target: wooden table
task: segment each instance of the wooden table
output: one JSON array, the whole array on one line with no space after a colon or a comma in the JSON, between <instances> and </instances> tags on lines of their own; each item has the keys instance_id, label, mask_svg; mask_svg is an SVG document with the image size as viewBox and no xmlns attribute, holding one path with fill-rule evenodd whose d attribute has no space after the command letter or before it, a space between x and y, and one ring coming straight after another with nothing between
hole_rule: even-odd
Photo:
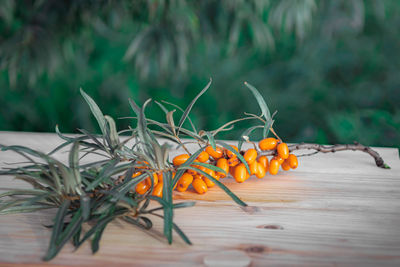
<instances>
[{"instance_id":1,"label":"wooden table","mask_svg":"<svg viewBox=\"0 0 400 267\"><path fill-rule=\"evenodd\" d=\"M113 222L107 227L97 254L92 255L88 243L75 252L69 243L56 258L47 264L55 265L87 266L92 265L105 266L158 265L181 266L203 266L225 263L229 266L301 265L306 266L400 266L400 168L398 150L391 148L375 148L393 169L389 170L377 168L372 158L365 153L348 151L331 154L320 154L309 157L301 157L297 170L286 172L281 171L275 176L269 175L263 179L251 178L243 184L237 184L231 179L223 180L229 188L250 205L245 209L234 204L219 188L212 188L206 195L199 195L192 192L175 193L175 199L196 199L198 204L191 208L180 209L175 212L175 219L195 245L187 246L175 235L173 245L168 245L162 235L162 225L160 220L155 219L155 225L150 234L120 221ZM0 216L0 262L15 266L38 265L46 264L40 261L47 248L50 231L42 225L50 223L55 212L47 210L36 213ZM47 152L61 141L53 134L0 132L0 143L8 145L14 144L25 145ZM9 177L0 177L0 191L26 185ZM5 162L14 162L21 159L13 152L0 152L0 163L3 167ZM64 158L65 154L59 153L57 157Z\"/></svg>"}]
</instances>

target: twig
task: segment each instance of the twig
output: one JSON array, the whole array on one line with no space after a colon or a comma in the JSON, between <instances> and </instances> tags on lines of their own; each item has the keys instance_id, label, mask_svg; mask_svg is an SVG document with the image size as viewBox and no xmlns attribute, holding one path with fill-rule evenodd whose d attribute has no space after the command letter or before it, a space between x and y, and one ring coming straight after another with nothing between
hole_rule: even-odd
<instances>
[{"instance_id":1,"label":"twig","mask_svg":"<svg viewBox=\"0 0 400 267\"><path fill-rule=\"evenodd\" d=\"M355 151L361 151L367 153L374 158L376 165L381 168L390 169L390 168L384 161L378 152L367 146L365 146L355 141L354 144L346 144L324 145L316 144L304 143L289 145L290 152L297 150L302 150L306 149L311 150L315 150L315 153L305 154L299 156L308 156L313 155L317 153L334 153L334 152L350 150ZM270 151L263 151L260 155L276 155L275 149Z\"/></svg>"}]
</instances>

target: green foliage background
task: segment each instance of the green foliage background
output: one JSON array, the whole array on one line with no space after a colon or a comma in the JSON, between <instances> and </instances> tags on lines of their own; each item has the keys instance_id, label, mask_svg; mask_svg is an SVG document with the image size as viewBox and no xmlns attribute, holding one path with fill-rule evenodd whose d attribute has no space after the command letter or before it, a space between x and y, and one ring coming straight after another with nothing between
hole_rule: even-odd
<instances>
[{"instance_id":1,"label":"green foliage background","mask_svg":"<svg viewBox=\"0 0 400 267\"><path fill-rule=\"evenodd\" d=\"M149 97L158 100L163 99L185 107L212 77L213 83L209 91L201 97L192 112L191 117L200 129L213 130L225 122L240 117L244 111L259 112L255 101L242 82L248 81L260 90L272 110L277 110L275 129L287 142L347 143L356 140L367 145L399 146L400 142L400 23L400 2L396 0L219 0L190 1L186 0L100 0L96 1L2 0L0 11L0 130L33 131L53 131L57 123L63 132L75 132L77 128L97 130L88 108L79 94L80 86L96 100L106 114L116 117L132 115L127 100L130 96L141 103ZM238 138L241 130L250 126L242 123L229 133L224 133L221 138ZM163 120L163 113L153 104L147 113L148 117ZM119 128L127 127L130 121L120 120Z\"/></svg>"}]
</instances>

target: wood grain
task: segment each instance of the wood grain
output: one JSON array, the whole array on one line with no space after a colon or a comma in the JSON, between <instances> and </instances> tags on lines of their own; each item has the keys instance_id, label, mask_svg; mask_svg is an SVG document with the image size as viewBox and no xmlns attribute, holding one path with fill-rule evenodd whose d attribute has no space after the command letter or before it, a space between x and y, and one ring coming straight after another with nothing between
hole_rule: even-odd
<instances>
[{"instance_id":1,"label":"wood grain","mask_svg":"<svg viewBox=\"0 0 400 267\"><path fill-rule=\"evenodd\" d=\"M213 188L205 195L199 195L191 191L184 193L175 192L176 201L196 199L196 207L176 210L174 219L195 245L187 246L175 235L173 245L168 245L162 236L162 223L156 217L154 229L150 234L120 221L112 222L106 230L98 254L92 255L88 243L75 252L72 245L67 245L55 259L48 263L40 261L47 248L50 232L43 224L48 224L54 215L52 210L35 213L0 216L0 261L3 266L39 266L46 265L69 266L153 266L157 265L176 266L234 266L264 266L268 265L287 266L400 266L400 163L397 149L387 148L375 148L393 169L387 170L377 168L372 158L364 153L348 151L300 158L298 169L259 179L253 177L241 185L230 179L223 180L228 187L250 205L245 208L238 207L218 188ZM0 143L8 145L15 144L29 146L47 152L61 141L53 134L0 132ZM0 192L17 186L28 187L24 183L14 180L10 177L0 177ZM4 162L14 162L22 159L11 152L0 152L0 166L4 166ZM57 158L66 158L65 153L58 153Z\"/></svg>"}]
</instances>

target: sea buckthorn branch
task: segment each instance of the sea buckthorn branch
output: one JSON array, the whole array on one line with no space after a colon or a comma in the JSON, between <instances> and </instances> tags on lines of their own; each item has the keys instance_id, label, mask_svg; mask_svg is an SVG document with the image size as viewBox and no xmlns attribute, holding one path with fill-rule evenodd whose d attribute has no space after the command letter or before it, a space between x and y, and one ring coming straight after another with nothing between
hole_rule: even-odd
<instances>
[{"instance_id":1,"label":"sea buckthorn branch","mask_svg":"<svg viewBox=\"0 0 400 267\"><path fill-rule=\"evenodd\" d=\"M185 110L174 104L165 101L155 102L166 114L166 123L146 118L145 110L151 99L147 100L141 108L130 98L129 103L137 116L122 119L134 119L136 126L117 132L115 122L111 117L104 115L93 99L81 90L81 93L98 123L101 134L93 134L83 129L78 130L82 135L69 137L61 133L56 125L56 133L64 142L47 154L23 146L5 146L0 144L0 149L14 151L26 159L25 165L0 171L0 175L12 175L32 185L33 189L17 189L0 194L0 214L27 212L50 208L58 208L52 227L52 235L44 260L51 260L70 239L77 249L87 239L92 238L92 250L94 254L98 249L102 234L108 223L118 218L149 231L153 224L147 214L163 219L165 237L171 244L173 229L186 243L191 244L190 240L173 221L173 209L193 206L194 202L173 203L174 189L178 194L189 190L203 194L216 185L226 192L238 205L247 205L223 184L223 179L232 176L238 184L245 182L252 174L260 179L268 175L276 175L280 168L284 171L298 168L298 157L290 152L297 150L310 149L323 153L347 150L359 150L374 156L377 166L388 168L376 151L359 144L326 146L315 144L286 145L273 129L275 111L271 116L266 103L259 92L251 84L245 83L257 100L261 111L261 116L246 112L244 117L233 120L212 131L197 131L189 116L190 111L199 97L209 88L211 81L189 104ZM244 131L236 147L214 139L218 133L231 130L237 122L259 122ZM177 144L176 150L181 147L187 152L170 159L170 144L160 144L157 137L167 138ZM54 153L69 146L69 164L65 164L52 157ZM258 142L250 141L250 136L255 129L262 129L263 139ZM101 155L101 159L83 164L79 161L88 154ZM186 146L187 142L182 142L181 136L190 138L189 142L197 143L200 148L191 152ZM182 112L179 123L175 124L174 117L175 110L168 110L164 104L171 106ZM240 150L244 141L252 144L253 148ZM129 137L122 141L119 136L124 133L130 133ZM149 208L151 201L158 202L159 206ZM185 120L190 123L192 130L185 128ZM90 228L82 227L86 222L90 222ZM268 137L270 131L276 138ZM127 142L133 140L133 144L129 147ZM163 211L163 216L154 212Z\"/></svg>"},{"instance_id":2,"label":"sea buckthorn branch","mask_svg":"<svg viewBox=\"0 0 400 267\"><path fill-rule=\"evenodd\" d=\"M376 165L381 168L390 169L390 166L387 165L379 154L379 153L372 149L371 147L365 146L355 141L354 144L342 144L328 145L324 145L308 143L304 143L289 145L290 152L297 150L315 150L315 153L331 153L348 150L365 152L374 158Z\"/></svg>"}]
</instances>

